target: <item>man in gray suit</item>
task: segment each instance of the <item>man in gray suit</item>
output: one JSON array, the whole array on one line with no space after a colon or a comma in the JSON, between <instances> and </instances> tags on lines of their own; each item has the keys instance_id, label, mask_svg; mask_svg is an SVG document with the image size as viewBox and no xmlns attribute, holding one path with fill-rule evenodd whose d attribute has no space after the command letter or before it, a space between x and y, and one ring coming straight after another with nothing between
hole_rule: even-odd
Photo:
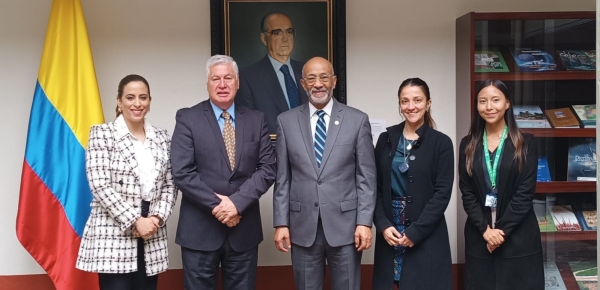
<instances>
[{"instance_id":1,"label":"man in gray suit","mask_svg":"<svg viewBox=\"0 0 600 290\"><path fill-rule=\"evenodd\" d=\"M376 180L374 152L369 119L365 113L337 102L332 96L336 81L332 65L326 59L315 57L307 62L303 69L302 85L309 97L309 103L279 114L276 147L278 171L275 184L273 205L276 249L286 253L290 248L296 289L322 289L325 265L327 261L331 278L331 289L337 290L360 289L360 267L362 251L370 248L372 236L371 228L376 198Z\"/></svg>"}]
</instances>

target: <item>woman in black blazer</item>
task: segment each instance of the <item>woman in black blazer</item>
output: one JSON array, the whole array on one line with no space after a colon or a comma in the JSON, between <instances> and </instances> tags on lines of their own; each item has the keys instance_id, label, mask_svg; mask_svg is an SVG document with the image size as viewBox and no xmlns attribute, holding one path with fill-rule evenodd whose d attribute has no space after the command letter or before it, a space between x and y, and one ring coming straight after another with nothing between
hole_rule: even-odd
<instances>
[{"instance_id":1,"label":"woman in black blazer","mask_svg":"<svg viewBox=\"0 0 600 290\"><path fill-rule=\"evenodd\" d=\"M468 216L464 229L466 258L465 263L467 289L480 290L490 289L531 290L544 289L543 260L540 233L532 203L535 193L537 170L537 151L533 136L520 131L515 121L509 92L505 84L498 80L487 80L482 83L477 93L477 98L474 103L474 115L469 134L461 140L459 152L459 186L462 193L463 206Z\"/></svg>"},{"instance_id":2,"label":"woman in black blazer","mask_svg":"<svg viewBox=\"0 0 600 290\"><path fill-rule=\"evenodd\" d=\"M431 100L428 86L424 81L418 78L404 80L399 89L399 96L400 109L405 121L389 128L379 136L375 151L377 171L377 199L374 220L376 228L376 238L373 280L373 289L393 289L396 284L403 290L439 290L452 289L451 253L446 222L444 213L450 200L454 178L454 160L453 147L450 137L434 129L435 125L430 113Z\"/></svg>"}]
</instances>

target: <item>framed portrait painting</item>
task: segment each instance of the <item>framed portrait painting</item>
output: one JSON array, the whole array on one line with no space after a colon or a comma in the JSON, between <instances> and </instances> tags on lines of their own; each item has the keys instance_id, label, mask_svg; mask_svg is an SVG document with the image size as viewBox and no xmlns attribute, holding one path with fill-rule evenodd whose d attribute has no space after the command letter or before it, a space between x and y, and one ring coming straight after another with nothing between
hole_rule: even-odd
<instances>
[{"instance_id":1,"label":"framed portrait painting","mask_svg":"<svg viewBox=\"0 0 600 290\"><path fill-rule=\"evenodd\" d=\"M315 0L293 1L280 0L276 1L262 0L211 0L211 54L225 54L233 57L241 70L266 57L269 53L267 46L262 35L267 32L265 28L265 17L273 13L280 13L286 15L293 25L293 29L288 31L294 38L290 58L302 64L311 58L317 56L325 58L332 62L337 80L334 96L341 103L346 103L346 63L345 18L345 0Z\"/></svg>"}]
</instances>

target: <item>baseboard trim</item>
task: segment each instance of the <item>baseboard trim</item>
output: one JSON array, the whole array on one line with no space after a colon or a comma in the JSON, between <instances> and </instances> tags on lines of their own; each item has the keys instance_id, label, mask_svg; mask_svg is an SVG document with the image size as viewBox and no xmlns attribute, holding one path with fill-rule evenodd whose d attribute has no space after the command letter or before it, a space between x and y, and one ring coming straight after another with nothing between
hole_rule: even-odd
<instances>
[{"instance_id":1,"label":"baseboard trim","mask_svg":"<svg viewBox=\"0 0 600 290\"><path fill-rule=\"evenodd\" d=\"M284 265L286 266L259 266L257 272L257 289L266 290L294 289L292 266ZM46 274L39 274L35 275L0 276L0 284L4 290L55 290L54 286L49 278ZM158 281L158 290L172 290L183 289L183 271L180 269L173 269L160 274ZM454 290L464 289L464 264L453 264ZM371 284L373 272L373 265L362 265L361 280L361 289L371 289ZM329 290L328 276L327 274L325 290Z\"/></svg>"}]
</instances>

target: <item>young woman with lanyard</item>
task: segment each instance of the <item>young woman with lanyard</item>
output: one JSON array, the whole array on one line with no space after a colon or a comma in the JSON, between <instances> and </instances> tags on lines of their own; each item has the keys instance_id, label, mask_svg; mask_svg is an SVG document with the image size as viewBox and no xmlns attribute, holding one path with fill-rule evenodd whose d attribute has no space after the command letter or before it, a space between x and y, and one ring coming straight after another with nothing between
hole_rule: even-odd
<instances>
[{"instance_id":1,"label":"young woman with lanyard","mask_svg":"<svg viewBox=\"0 0 600 290\"><path fill-rule=\"evenodd\" d=\"M544 289L543 261L540 232L533 209L537 171L537 149L532 135L523 132L517 127L508 90L504 83L498 80L487 80L482 83L477 93L477 98L474 104L474 115L469 133L461 142L459 152L459 186L462 193L463 206L468 216L465 226L465 255L466 289L481 290L490 289L531 290Z\"/></svg>"}]
</instances>

